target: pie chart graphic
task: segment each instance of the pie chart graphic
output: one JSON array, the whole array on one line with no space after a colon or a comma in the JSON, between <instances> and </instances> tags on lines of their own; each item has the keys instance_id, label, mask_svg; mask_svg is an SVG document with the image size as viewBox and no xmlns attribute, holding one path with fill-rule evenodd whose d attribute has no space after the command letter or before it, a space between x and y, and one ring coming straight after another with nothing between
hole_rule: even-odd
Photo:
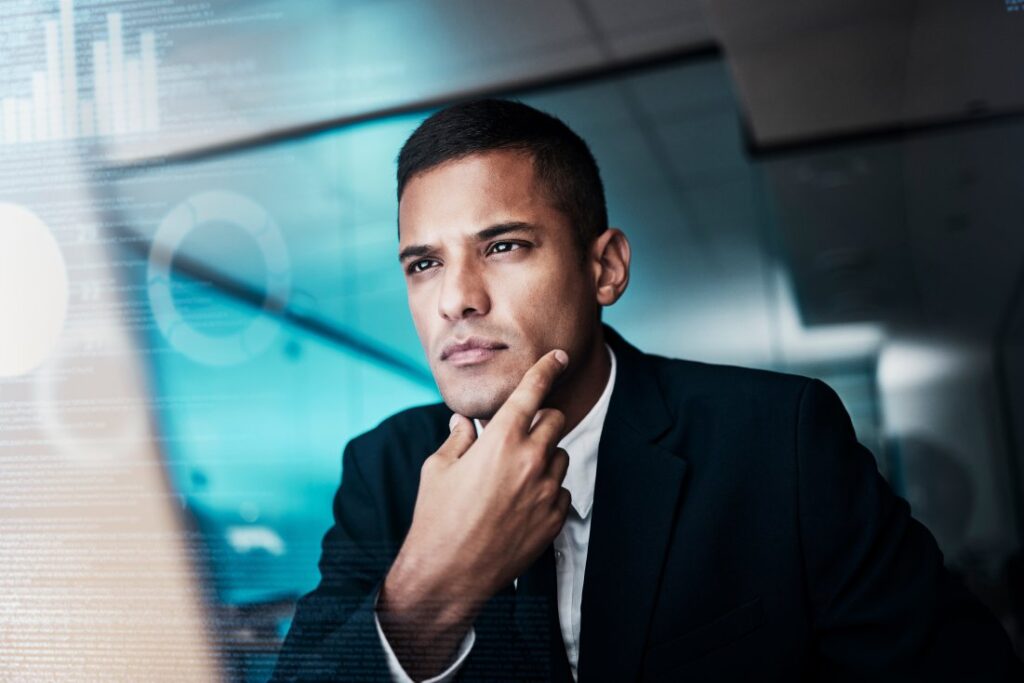
<instances>
[{"instance_id":1,"label":"pie chart graphic","mask_svg":"<svg viewBox=\"0 0 1024 683\"><path fill-rule=\"evenodd\" d=\"M279 331L279 322L271 316L256 316L242 331L226 336L216 336L205 333L187 321L175 301L172 291L172 259L185 239L191 233L213 223L227 223L241 228L256 245L261 253L266 267L264 288L267 303L286 300L291 287L290 268L286 245L276 222L261 205L238 193L227 191L210 191L193 195L170 210L159 226L153 240L147 269L148 297L155 321L161 333L176 350L195 361L209 366L225 366L239 364L259 354L273 342Z\"/></svg>"}]
</instances>

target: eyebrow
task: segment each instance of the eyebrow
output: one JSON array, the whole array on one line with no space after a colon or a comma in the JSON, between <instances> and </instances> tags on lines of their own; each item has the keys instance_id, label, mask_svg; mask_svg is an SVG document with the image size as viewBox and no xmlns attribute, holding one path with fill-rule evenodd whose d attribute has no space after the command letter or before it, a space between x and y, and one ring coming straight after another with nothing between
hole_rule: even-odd
<instances>
[{"instance_id":1,"label":"eyebrow","mask_svg":"<svg viewBox=\"0 0 1024 683\"><path fill-rule=\"evenodd\" d=\"M528 233L532 234L537 232L536 227L530 223L519 221L510 221L496 224L481 230L475 234L476 241L485 241L510 233ZM419 244L405 247L399 254L399 261L403 262L411 258L425 256L435 251L436 247L428 244Z\"/></svg>"}]
</instances>

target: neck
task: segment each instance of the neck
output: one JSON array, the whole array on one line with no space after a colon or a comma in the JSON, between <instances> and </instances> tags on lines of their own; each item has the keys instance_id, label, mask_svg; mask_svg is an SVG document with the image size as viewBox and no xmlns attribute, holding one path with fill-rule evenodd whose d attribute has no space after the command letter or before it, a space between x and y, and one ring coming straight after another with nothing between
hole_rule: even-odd
<instances>
[{"instance_id":1,"label":"neck","mask_svg":"<svg viewBox=\"0 0 1024 683\"><path fill-rule=\"evenodd\" d=\"M542 406L557 409L564 413L566 419L563 436L575 428L596 404L608 382L611 366L609 355L605 347L603 328L599 326L587 347L583 349L578 358L570 354L570 363L564 374ZM488 421L480 420L481 425L486 426Z\"/></svg>"}]
</instances>

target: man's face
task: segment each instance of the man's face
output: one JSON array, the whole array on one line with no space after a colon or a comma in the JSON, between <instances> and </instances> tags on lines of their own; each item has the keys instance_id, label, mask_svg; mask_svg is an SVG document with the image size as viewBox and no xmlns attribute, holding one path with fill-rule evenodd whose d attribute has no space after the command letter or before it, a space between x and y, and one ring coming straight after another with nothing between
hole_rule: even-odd
<instances>
[{"instance_id":1,"label":"man's face","mask_svg":"<svg viewBox=\"0 0 1024 683\"><path fill-rule=\"evenodd\" d=\"M561 380L569 383L574 358L579 359L596 332L598 303L590 270L582 265L573 227L566 215L554 208L534 177L532 157L523 152L502 150L472 155L440 165L414 177L405 187L399 206L400 258L406 279L409 305L417 332L445 402L454 412L481 419L490 419L534 363L554 347L569 352L570 366Z\"/></svg>"}]
</instances>

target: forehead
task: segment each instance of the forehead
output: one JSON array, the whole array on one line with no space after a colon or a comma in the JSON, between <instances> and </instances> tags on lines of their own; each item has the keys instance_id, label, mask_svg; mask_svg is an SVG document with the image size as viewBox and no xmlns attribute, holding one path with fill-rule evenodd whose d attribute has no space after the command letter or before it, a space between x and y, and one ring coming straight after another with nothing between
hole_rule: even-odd
<instances>
[{"instance_id":1,"label":"forehead","mask_svg":"<svg viewBox=\"0 0 1024 683\"><path fill-rule=\"evenodd\" d=\"M553 207L546 192L536 179L532 157L529 153L516 150L493 150L448 161L415 176L405 186L399 206L400 243L427 241L445 234L475 231L492 224L514 221L528 222L543 225L564 221L562 214Z\"/></svg>"}]
</instances>

